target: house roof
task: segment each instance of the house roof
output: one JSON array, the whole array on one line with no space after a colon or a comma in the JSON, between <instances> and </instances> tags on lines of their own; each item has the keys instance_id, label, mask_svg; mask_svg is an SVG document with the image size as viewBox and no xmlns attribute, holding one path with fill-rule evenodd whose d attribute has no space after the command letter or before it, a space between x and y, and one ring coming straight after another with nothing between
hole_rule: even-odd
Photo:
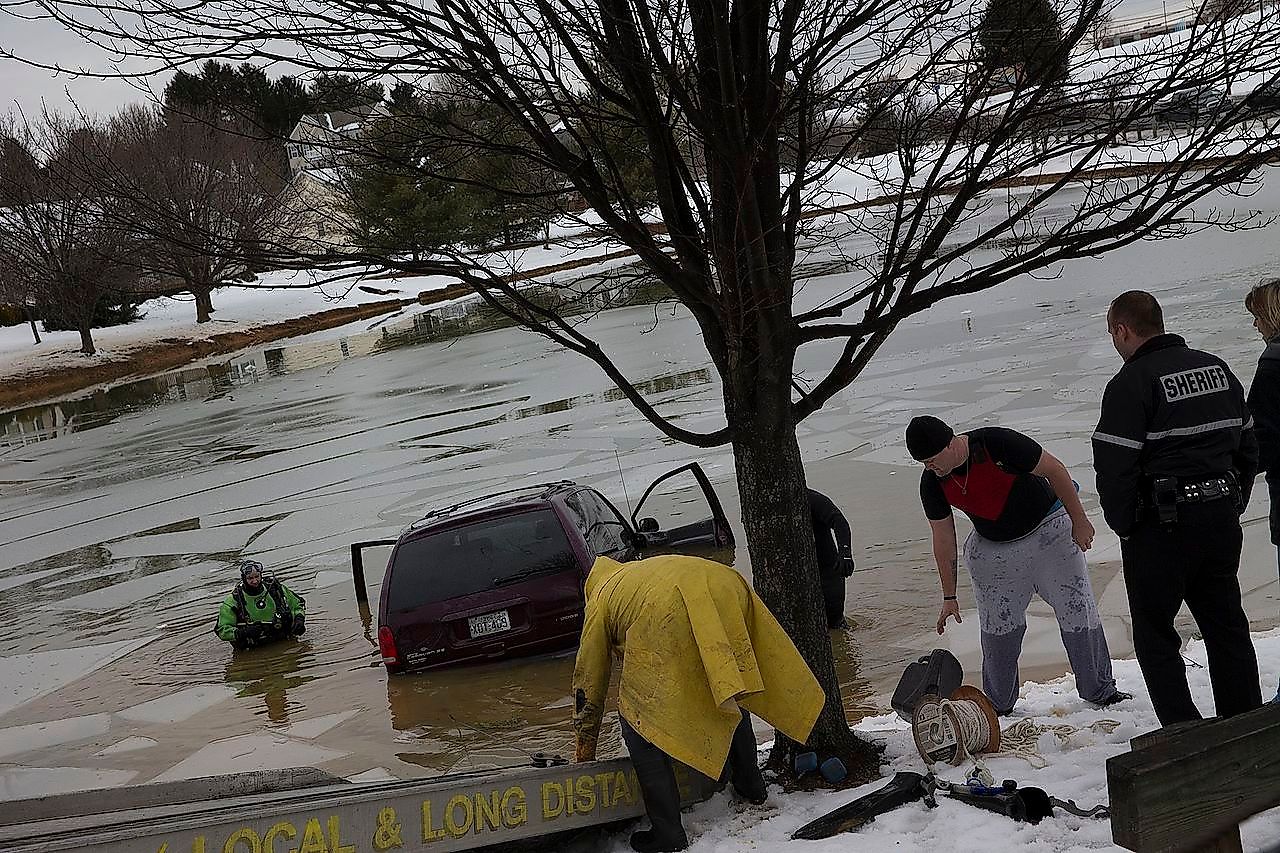
<instances>
[{"instance_id":1,"label":"house roof","mask_svg":"<svg viewBox=\"0 0 1280 853\"><path fill-rule=\"evenodd\" d=\"M379 108L380 102L368 103L370 104L359 105L348 109L304 115L302 121L308 121L330 131L341 132L357 129Z\"/></svg>"}]
</instances>

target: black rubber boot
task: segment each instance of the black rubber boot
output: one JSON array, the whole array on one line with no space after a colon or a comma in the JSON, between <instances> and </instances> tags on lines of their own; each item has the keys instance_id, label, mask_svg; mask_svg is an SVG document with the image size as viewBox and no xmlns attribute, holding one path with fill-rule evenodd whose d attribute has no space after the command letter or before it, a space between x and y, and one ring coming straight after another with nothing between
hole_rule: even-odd
<instances>
[{"instance_id":1,"label":"black rubber boot","mask_svg":"<svg viewBox=\"0 0 1280 853\"><path fill-rule=\"evenodd\" d=\"M767 799L766 784L758 764L757 745L750 721L749 713L742 709L742 718L733 735L727 762L729 773L729 779L735 792L743 799L755 805L763 804Z\"/></svg>"},{"instance_id":2,"label":"black rubber boot","mask_svg":"<svg viewBox=\"0 0 1280 853\"><path fill-rule=\"evenodd\" d=\"M659 851L682 851L688 847L688 840L682 825L680 814L680 796L670 756L640 736L624 718L621 727L623 738L628 748L652 829L634 832L630 838L632 848L641 853L655 853Z\"/></svg>"},{"instance_id":3,"label":"black rubber boot","mask_svg":"<svg viewBox=\"0 0 1280 853\"><path fill-rule=\"evenodd\" d=\"M630 846L638 853L673 853L687 849L688 845L687 839L683 841L665 841L657 835L655 829L635 831L630 838Z\"/></svg>"}]
</instances>

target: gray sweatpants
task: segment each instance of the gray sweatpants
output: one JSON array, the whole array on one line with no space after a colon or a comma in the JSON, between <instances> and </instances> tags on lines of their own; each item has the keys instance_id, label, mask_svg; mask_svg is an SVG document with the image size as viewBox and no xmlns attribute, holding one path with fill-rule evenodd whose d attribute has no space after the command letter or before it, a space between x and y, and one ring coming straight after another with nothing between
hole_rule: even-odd
<instances>
[{"instance_id":1,"label":"gray sweatpants","mask_svg":"<svg viewBox=\"0 0 1280 853\"><path fill-rule=\"evenodd\" d=\"M1070 519L1064 507L1046 517L1039 527L1023 538L1008 542L994 542L972 532L965 544L965 560L972 579L980 622L980 635L983 658L983 689L1001 715L1011 711L1019 693L1018 661L1026 628L1026 611L1035 592L1054 609L1063 643L1082 699L1096 702L1108 698L1116 689L1101 619L1089 580L1085 555L1072 541Z\"/></svg>"}]
</instances>

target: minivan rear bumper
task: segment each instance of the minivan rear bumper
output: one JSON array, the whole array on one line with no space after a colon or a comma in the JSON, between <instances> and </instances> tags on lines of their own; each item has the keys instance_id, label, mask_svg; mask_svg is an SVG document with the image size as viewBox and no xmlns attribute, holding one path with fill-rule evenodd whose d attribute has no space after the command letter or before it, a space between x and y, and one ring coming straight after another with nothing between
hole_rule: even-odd
<instances>
[{"instance_id":1,"label":"minivan rear bumper","mask_svg":"<svg viewBox=\"0 0 1280 853\"><path fill-rule=\"evenodd\" d=\"M403 660L399 665L385 664L389 674L404 674L417 673L450 667L483 664L513 658L549 653L575 647L580 641L580 627L576 624L573 631L547 638L545 633L534 639L524 634L511 638L525 642L503 642L500 647L495 645L486 646L480 645L447 649L437 656L412 660Z\"/></svg>"}]
</instances>

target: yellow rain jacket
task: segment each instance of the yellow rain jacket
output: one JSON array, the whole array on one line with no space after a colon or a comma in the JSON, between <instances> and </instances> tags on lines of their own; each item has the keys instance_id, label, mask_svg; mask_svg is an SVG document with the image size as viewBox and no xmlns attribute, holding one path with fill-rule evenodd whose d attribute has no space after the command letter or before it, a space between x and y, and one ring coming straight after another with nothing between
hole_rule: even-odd
<instances>
[{"instance_id":1,"label":"yellow rain jacket","mask_svg":"<svg viewBox=\"0 0 1280 853\"><path fill-rule=\"evenodd\" d=\"M714 779L721 775L742 706L798 742L805 743L825 702L824 692L785 632L741 575L725 565L696 557L664 555L624 564L602 557L596 560L585 585L586 611L574 676L577 761L593 760L615 651L623 657L618 712L643 737L672 757Z\"/></svg>"}]
</instances>

